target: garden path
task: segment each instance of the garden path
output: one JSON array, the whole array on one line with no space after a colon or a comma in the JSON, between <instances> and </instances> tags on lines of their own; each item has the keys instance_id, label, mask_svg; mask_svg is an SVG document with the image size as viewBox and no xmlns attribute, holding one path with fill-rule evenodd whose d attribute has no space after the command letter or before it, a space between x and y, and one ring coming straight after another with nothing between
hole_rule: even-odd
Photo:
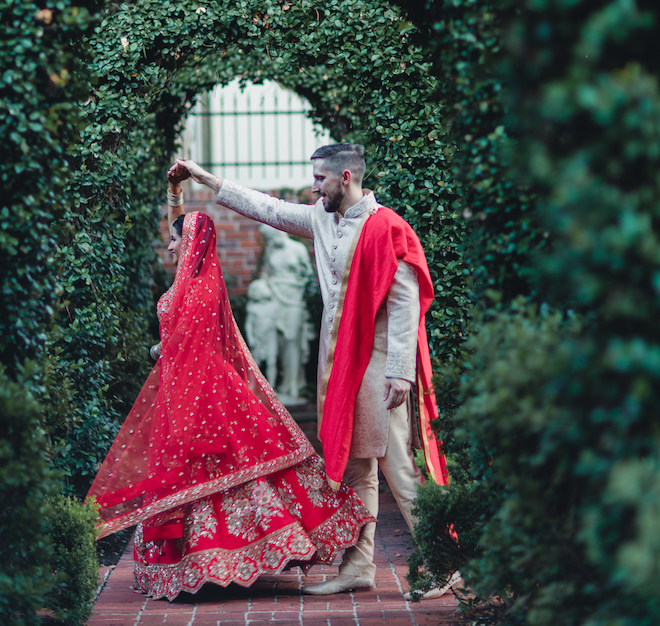
<instances>
[{"instance_id":1,"label":"garden path","mask_svg":"<svg viewBox=\"0 0 660 626\"><path fill-rule=\"evenodd\" d=\"M182 594L173 602L149 599L131 590L132 572L132 542L116 567L105 571L106 581L97 601L88 626L151 626L157 624L168 626L260 626L268 624L311 626L395 626L404 625L425 626L429 625L458 626L457 603L451 592L438 599L415 603L408 602L402 597L406 588L407 558L413 549L411 536L389 491L381 494L381 507L377 532L375 561L377 565L376 586L373 590L322 597L302 595L299 588L304 584L313 584L337 573L336 567L314 566L305 578L298 569L276 576L263 576L249 590L233 585L226 589L208 584L196 595Z\"/></svg>"}]
</instances>

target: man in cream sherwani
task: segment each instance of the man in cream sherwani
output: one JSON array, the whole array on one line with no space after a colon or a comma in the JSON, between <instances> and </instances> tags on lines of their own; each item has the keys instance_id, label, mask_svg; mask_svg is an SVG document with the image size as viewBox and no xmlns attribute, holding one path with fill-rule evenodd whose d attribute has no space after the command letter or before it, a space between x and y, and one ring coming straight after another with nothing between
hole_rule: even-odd
<instances>
[{"instance_id":1,"label":"man in cream sherwani","mask_svg":"<svg viewBox=\"0 0 660 626\"><path fill-rule=\"evenodd\" d=\"M417 488L425 480L414 462L412 447L415 436L409 409L411 388L416 379L417 334L420 315L419 288L415 272L409 264L400 261L385 301L376 316L375 337L368 366L357 395L349 459L343 478L356 492L374 517L378 514L378 466L382 470L411 532L415 523L411 511ZM340 143L319 148L313 155L313 191L320 196L315 205L289 203L217 178L190 161L178 160L171 171L184 167L195 180L215 190L218 203L246 216L294 235L313 239L324 309L321 328L318 371L319 391L325 369L333 326L338 307L343 274L354 239L365 214L375 212L379 206L373 193L361 190L365 166L362 146ZM345 551L338 577L303 589L305 593L325 595L356 589L368 589L374 586L376 567L373 562L375 523L364 527L358 545Z\"/></svg>"}]
</instances>

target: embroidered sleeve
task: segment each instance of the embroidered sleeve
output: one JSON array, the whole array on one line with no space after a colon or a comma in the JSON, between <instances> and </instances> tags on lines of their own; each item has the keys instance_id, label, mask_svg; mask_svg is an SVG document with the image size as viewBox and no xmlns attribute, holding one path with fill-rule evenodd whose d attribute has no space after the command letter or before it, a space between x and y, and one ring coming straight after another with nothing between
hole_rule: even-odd
<instances>
[{"instance_id":1,"label":"embroidered sleeve","mask_svg":"<svg viewBox=\"0 0 660 626\"><path fill-rule=\"evenodd\" d=\"M385 372L385 377L405 379L414 384L416 377L416 366L417 336L420 312L419 297L419 286L414 269L408 263L400 262L391 285L387 299L388 331L388 348Z\"/></svg>"}]
</instances>

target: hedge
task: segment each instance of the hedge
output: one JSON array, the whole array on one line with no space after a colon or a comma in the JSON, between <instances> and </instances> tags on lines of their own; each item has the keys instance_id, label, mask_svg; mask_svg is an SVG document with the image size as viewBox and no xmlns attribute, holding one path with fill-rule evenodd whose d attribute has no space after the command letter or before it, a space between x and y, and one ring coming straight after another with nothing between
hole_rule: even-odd
<instances>
[{"instance_id":1,"label":"hedge","mask_svg":"<svg viewBox=\"0 0 660 626\"><path fill-rule=\"evenodd\" d=\"M46 597L54 583L50 568L52 545L47 532L46 517L53 512L47 498L56 494L59 488L58 476L54 473L44 452L47 448L43 411L36 399L40 392L38 371L31 365L13 382L0 367L0 537L0 621L4 624L37 624L36 611L45 606Z\"/></svg>"},{"instance_id":2,"label":"hedge","mask_svg":"<svg viewBox=\"0 0 660 626\"><path fill-rule=\"evenodd\" d=\"M658 454L657 426L658 398L657 270L658 145L658 65L651 48L658 35L658 9L650 2L540 0L527 2L438 2L414 6L435 25L422 33L439 58L445 58L447 38L457 34L465 48L490 48L480 75L498 85L502 132L510 138L500 182L530 196L525 211L513 211L509 227L505 208L492 203L465 248L483 289L473 288L477 303L463 367L452 378L461 391L456 414L443 425L471 478L434 509L435 523L461 519L468 506L481 505L481 512L466 536L465 551L457 555L445 550L444 568L460 567L473 592L483 599L501 598L500 622L510 624L653 624L658 622L657 582L658 552L654 534ZM530 253L513 263L499 263L503 248L493 244L509 229ZM510 267L522 282L500 280L490 268ZM466 67L467 78L456 81L469 86L475 67L454 54L455 67ZM472 122L461 152L474 145L480 125ZM487 41L480 39L488 24L496 25ZM466 599L465 609L473 615L474 603ZM499 222L493 238L485 230ZM463 497L458 514L450 509ZM527 246L520 233L531 233Z\"/></svg>"},{"instance_id":3,"label":"hedge","mask_svg":"<svg viewBox=\"0 0 660 626\"><path fill-rule=\"evenodd\" d=\"M272 79L310 99L313 117L331 130L334 139L364 142L369 156L367 186L413 224L427 252L437 296L428 320L432 355L442 374L435 380L442 418L438 426L458 480L451 496L430 495L436 517L462 524L464 543L444 556L422 534L418 538L438 572L457 564L480 597L501 596L511 620L532 623L655 623L657 548L652 535L657 469L657 273L658 69L652 46L658 35L657 10L649 0L430 1L406 3L406 16L383 2L332 0L320 5L301 3L173 2L114 5L95 20L96 5L60 3L54 10L20 2L2 5L12 50L26 57L20 70L3 57L4 157L3 185L12 202L0 211L3 304L0 354L9 378L17 381L25 358L38 358L44 375L42 395L54 464L65 472L68 491L83 494L149 366L145 351L153 338L154 242L166 167L173 155L180 127L198 93L239 76L256 81Z\"/></svg>"}]
</instances>

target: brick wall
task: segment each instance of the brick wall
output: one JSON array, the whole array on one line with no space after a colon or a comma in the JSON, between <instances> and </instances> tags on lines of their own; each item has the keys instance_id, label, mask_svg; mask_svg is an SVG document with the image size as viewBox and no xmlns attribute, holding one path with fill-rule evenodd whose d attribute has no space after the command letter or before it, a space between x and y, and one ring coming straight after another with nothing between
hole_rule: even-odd
<instances>
[{"instance_id":1,"label":"brick wall","mask_svg":"<svg viewBox=\"0 0 660 626\"><path fill-rule=\"evenodd\" d=\"M259 224L215 203L215 195L209 190L204 189L199 191L184 191L185 212L202 211L212 217L216 228L218 255L222 268L230 297L245 294L247 287L255 275L264 242L258 230ZM161 221L160 229L163 245L158 251L168 272L174 273L174 267L170 253L166 250L170 237L165 217ZM272 193L273 195L297 202L314 203L310 190L306 189L299 193L295 194L287 190ZM162 212L166 216L166 206Z\"/></svg>"}]
</instances>

